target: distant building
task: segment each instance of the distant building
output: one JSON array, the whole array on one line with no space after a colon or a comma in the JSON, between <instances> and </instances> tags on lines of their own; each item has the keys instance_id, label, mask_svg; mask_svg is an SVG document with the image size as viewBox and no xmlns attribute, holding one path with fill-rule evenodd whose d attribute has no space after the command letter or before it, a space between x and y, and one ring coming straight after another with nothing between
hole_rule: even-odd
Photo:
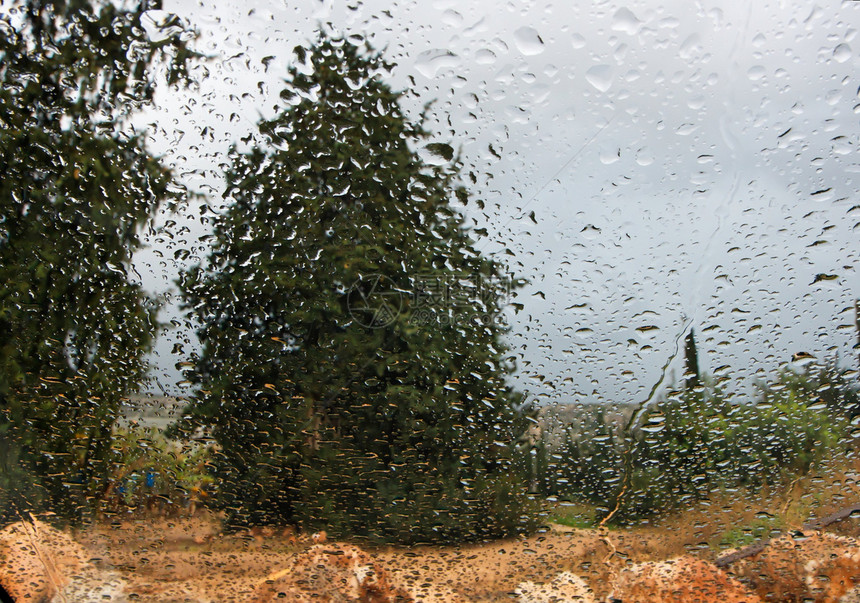
<instances>
[{"instance_id":1,"label":"distant building","mask_svg":"<svg viewBox=\"0 0 860 603\"><path fill-rule=\"evenodd\" d=\"M620 436L638 407L638 404L607 404L574 403L570 404L552 404L541 408L537 418L538 422L530 431L530 437L537 439L543 436L545 445L550 452L562 446L569 432L574 439L596 433L598 427L610 425L616 437Z\"/></svg>"},{"instance_id":2,"label":"distant building","mask_svg":"<svg viewBox=\"0 0 860 603\"><path fill-rule=\"evenodd\" d=\"M172 396L161 396L144 394L130 395L121 408L121 417L116 426L123 428L134 424L144 427L155 427L163 429L178 419L184 406L188 402L183 398Z\"/></svg>"}]
</instances>

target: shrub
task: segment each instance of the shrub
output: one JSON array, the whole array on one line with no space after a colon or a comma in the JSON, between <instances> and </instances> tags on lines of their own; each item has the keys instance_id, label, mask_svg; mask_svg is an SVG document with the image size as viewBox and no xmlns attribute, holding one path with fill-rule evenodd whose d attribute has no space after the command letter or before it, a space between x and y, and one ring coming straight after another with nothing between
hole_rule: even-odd
<instances>
[{"instance_id":1,"label":"shrub","mask_svg":"<svg viewBox=\"0 0 860 603\"><path fill-rule=\"evenodd\" d=\"M617 507L612 521L633 522L662 511L673 510L721 491L778 483L804 473L844 443L850 416L854 416L857 393L844 375L831 369L803 374L783 370L774 382L759 386L758 401L746 404L730 400L712 380L704 376L695 386L671 392L646 412L637 429L627 434L617 434L601 420L579 434L570 429L555 463L550 463L547 493L556 493L570 499L595 503L604 516Z\"/></svg>"},{"instance_id":2,"label":"shrub","mask_svg":"<svg viewBox=\"0 0 860 603\"><path fill-rule=\"evenodd\" d=\"M134 426L117 430L114 437L112 468L107 488L100 500L99 509L102 513L137 513L158 511L172 514L185 507L192 515L197 506L208 498L213 488L215 480L208 470L213 452L211 446L200 442L181 442L168 440L159 429Z\"/></svg>"}]
</instances>

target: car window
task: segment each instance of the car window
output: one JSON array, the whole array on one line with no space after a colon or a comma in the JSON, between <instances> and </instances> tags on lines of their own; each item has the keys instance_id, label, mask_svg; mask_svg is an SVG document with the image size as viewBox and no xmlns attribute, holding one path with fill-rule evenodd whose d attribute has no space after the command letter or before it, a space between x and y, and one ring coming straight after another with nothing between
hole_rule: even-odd
<instances>
[{"instance_id":1,"label":"car window","mask_svg":"<svg viewBox=\"0 0 860 603\"><path fill-rule=\"evenodd\" d=\"M273 601L609 601L848 601L859 595L860 312L858 163L857 4L600 2L592 4L345 2L288 3L41 1L0 2L0 596L17 600Z\"/></svg>"}]
</instances>

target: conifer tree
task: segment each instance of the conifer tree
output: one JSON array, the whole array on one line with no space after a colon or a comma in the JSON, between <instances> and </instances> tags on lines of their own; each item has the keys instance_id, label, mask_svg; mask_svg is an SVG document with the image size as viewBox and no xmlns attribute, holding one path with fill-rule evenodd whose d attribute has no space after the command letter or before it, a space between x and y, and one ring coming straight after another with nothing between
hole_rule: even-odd
<instances>
[{"instance_id":1,"label":"conifer tree","mask_svg":"<svg viewBox=\"0 0 860 603\"><path fill-rule=\"evenodd\" d=\"M857 355L857 362L858 370L856 374L854 390L856 404L850 409L850 416L853 417L860 415L860 395L858 395L858 389L860 389L860 297L854 301L855 326L856 338L857 342L853 347Z\"/></svg>"},{"instance_id":2,"label":"conifer tree","mask_svg":"<svg viewBox=\"0 0 860 603\"><path fill-rule=\"evenodd\" d=\"M459 184L452 147L430 141L422 120L411 122L400 107L401 95L384 82L392 67L377 52L322 35L310 49L298 47L275 117L262 120L246 151L233 150L225 195L231 204L216 226L213 249L205 264L187 272L180 283L188 309L198 324L203 348L189 376L200 390L187 409L184 425L209 428L219 446L220 497L232 523L289 522L331 533L402 542L466 540L514 533L526 525L526 481L511 445L525 428L505 376L513 369L499 321L507 281L500 266L479 254L452 202L468 202L468 192Z\"/></svg>"},{"instance_id":3,"label":"conifer tree","mask_svg":"<svg viewBox=\"0 0 860 603\"><path fill-rule=\"evenodd\" d=\"M695 338L694 329L691 329L685 339L685 365L684 380L686 389L694 389L700 385L700 379L701 375L699 365L698 353Z\"/></svg>"},{"instance_id":4,"label":"conifer tree","mask_svg":"<svg viewBox=\"0 0 860 603\"><path fill-rule=\"evenodd\" d=\"M186 47L185 31L175 18L164 18L156 2L142 2L123 9L113 3L84 0L33 0L9 3L0 17L0 519L45 507L74 519L102 489L113 426L122 398L136 389L146 370L145 356L155 329L154 308L129 273L131 255L139 245L138 234L162 203L175 199L169 171L147 151L143 138L125 128L128 115L151 99L158 75L157 62L166 68L167 79L173 83L187 78L185 64L193 53Z\"/></svg>"}]
</instances>

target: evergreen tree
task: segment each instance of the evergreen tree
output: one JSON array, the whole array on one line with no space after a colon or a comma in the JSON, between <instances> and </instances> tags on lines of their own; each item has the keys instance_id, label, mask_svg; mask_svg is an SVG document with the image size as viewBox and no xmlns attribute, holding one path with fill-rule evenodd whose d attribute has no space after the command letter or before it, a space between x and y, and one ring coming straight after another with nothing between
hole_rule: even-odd
<instances>
[{"instance_id":1,"label":"evergreen tree","mask_svg":"<svg viewBox=\"0 0 860 603\"><path fill-rule=\"evenodd\" d=\"M854 330L857 331L857 342L854 346L854 349L857 350L857 368L860 369L860 299L854 299Z\"/></svg>"},{"instance_id":2,"label":"evergreen tree","mask_svg":"<svg viewBox=\"0 0 860 603\"><path fill-rule=\"evenodd\" d=\"M147 370L144 358L155 328L154 308L128 274L130 255L139 246L138 233L162 202L174 199L169 171L146 150L143 137L129 133L124 124L133 110L150 100L157 77L155 63L165 65L171 83L186 77L185 62L191 56L175 18L157 24L157 3L143 2L126 10L110 2L92 4L87 0L34 0L11 3L0 17L0 519L15 516L17 512L47 508L74 518L104 485L97 479L105 474L113 424L123 396L135 389ZM145 36L145 27L156 33L157 42Z\"/></svg>"},{"instance_id":3,"label":"evergreen tree","mask_svg":"<svg viewBox=\"0 0 860 603\"><path fill-rule=\"evenodd\" d=\"M689 389L694 389L700 385L700 373L697 349L695 339L694 331L692 328L685 338L685 386Z\"/></svg>"},{"instance_id":4,"label":"evergreen tree","mask_svg":"<svg viewBox=\"0 0 860 603\"><path fill-rule=\"evenodd\" d=\"M204 347L189 376L201 389L186 411L185 428L208 427L220 447L221 500L232 523L289 522L311 529L403 542L462 540L505 535L523 528L527 484L511 445L525 427L505 378L512 368L498 320L506 281L500 266L477 253L452 200L468 201L467 191L458 183L451 146L430 143L422 122L408 121L399 105L400 96L383 81L391 68L380 55L345 40L321 36L309 51L299 46L275 118L262 120L246 151L233 150L225 196L232 203L216 226L213 250L206 263L187 272L179 282Z\"/></svg>"}]
</instances>

